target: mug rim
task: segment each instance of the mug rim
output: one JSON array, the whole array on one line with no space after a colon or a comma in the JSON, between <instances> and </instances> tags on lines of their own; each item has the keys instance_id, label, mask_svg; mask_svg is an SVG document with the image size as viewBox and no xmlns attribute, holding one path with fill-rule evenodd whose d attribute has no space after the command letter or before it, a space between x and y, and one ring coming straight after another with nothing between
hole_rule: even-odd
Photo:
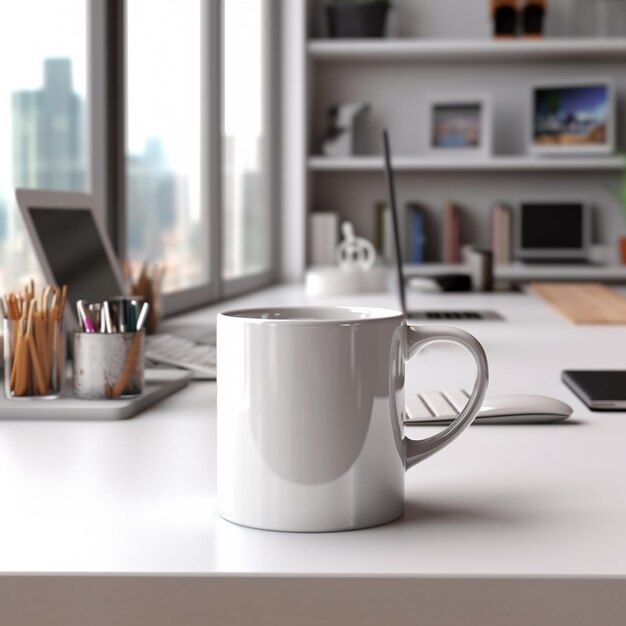
<instances>
[{"instance_id":1,"label":"mug rim","mask_svg":"<svg viewBox=\"0 0 626 626\"><path fill-rule=\"evenodd\" d=\"M265 324L270 323L275 323L283 325L312 324L345 324L370 323L396 319L404 319L404 314L399 310L381 307L337 305L307 305L283 306L251 307L237 309L232 309L220 312L218 317L240 320L244 322ZM287 315L297 311L301 316L285 317L275 316L279 314ZM323 310L328 316L314 317L316 311L319 315ZM344 312L343 316L336 313L340 311Z\"/></svg>"}]
</instances>

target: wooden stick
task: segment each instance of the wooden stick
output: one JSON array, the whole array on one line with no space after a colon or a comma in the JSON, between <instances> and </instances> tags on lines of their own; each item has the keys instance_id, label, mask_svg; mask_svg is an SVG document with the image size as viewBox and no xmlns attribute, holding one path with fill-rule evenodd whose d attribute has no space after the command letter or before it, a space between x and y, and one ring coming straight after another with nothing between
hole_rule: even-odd
<instances>
[{"instance_id":1,"label":"wooden stick","mask_svg":"<svg viewBox=\"0 0 626 626\"><path fill-rule=\"evenodd\" d=\"M12 356L11 363L11 375L13 375L14 356L17 343L18 329L18 323L15 322L15 320L11 320L10 325L10 352Z\"/></svg>"},{"instance_id":2,"label":"wooden stick","mask_svg":"<svg viewBox=\"0 0 626 626\"><path fill-rule=\"evenodd\" d=\"M34 339L32 334L27 334L25 338L29 349L30 359L34 376L32 377L33 381L33 386L36 390L38 395L47 395L49 388L46 383L37 352L37 350Z\"/></svg>"},{"instance_id":3,"label":"wooden stick","mask_svg":"<svg viewBox=\"0 0 626 626\"><path fill-rule=\"evenodd\" d=\"M48 386L52 385L51 378L52 361L51 344L48 337L48 313L51 294L53 293L53 286L49 285L42 289L40 297L40 310L37 318L38 322L35 328L37 345L39 353L44 377Z\"/></svg>"},{"instance_id":4,"label":"wooden stick","mask_svg":"<svg viewBox=\"0 0 626 626\"><path fill-rule=\"evenodd\" d=\"M67 285L63 285L60 294L60 301L57 314L57 320L62 320L67 299Z\"/></svg>"},{"instance_id":5,"label":"wooden stick","mask_svg":"<svg viewBox=\"0 0 626 626\"><path fill-rule=\"evenodd\" d=\"M9 315L11 319L15 320L19 319L19 309L17 305L16 299L14 293L9 295L8 305Z\"/></svg>"},{"instance_id":6,"label":"wooden stick","mask_svg":"<svg viewBox=\"0 0 626 626\"><path fill-rule=\"evenodd\" d=\"M110 386L106 389L107 395L111 398L119 397L126 388L129 382L130 378L134 375L139 355L141 344L141 338L143 333L137 332L134 337L120 377L112 389Z\"/></svg>"},{"instance_id":7,"label":"wooden stick","mask_svg":"<svg viewBox=\"0 0 626 626\"><path fill-rule=\"evenodd\" d=\"M27 351L25 352L24 348L27 347L24 340L26 321L24 317L20 315L16 320L17 333L15 349L13 356L12 371L10 381L14 381L11 387L16 395L23 395L26 393L28 384L27 379ZM18 299L12 294L16 303Z\"/></svg>"},{"instance_id":8,"label":"wooden stick","mask_svg":"<svg viewBox=\"0 0 626 626\"><path fill-rule=\"evenodd\" d=\"M26 316L26 331L24 337L25 347L24 349L27 353L30 366L28 369L28 395L34 395L39 386L37 379L36 370L41 374L39 363L35 365L33 357L33 344L32 340L33 332L33 316L36 304L35 300L30 297L30 291L26 287L28 306Z\"/></svg>"},{"instance_id":9,"label":"wooden stick","mask_svg":"<svg viewBox=\"0 0 626 626\"><path fill-rule=\"evenodd\" d=\"M16 372L14 390L15 395L19 396L23 396L27 393L29 385L29 375L28 377L29 361L28 346L24 337L26 320L20 320L20 326L18 334L18 344L15 355L16 367Z\"/></svg>"},{"instance_id":10,"label":"wooden stick","mask_svg":"<svg viewBox=\"0 0 626 626\"><path fill-rule=\"evenodd\" d=\"M41 368L43 378L45 381L45 374L46 370L45 361L46 356L45 355L45 341L43 341L42 332L42 313L37 310L39 306L36 306L33 316L32 341L37 354L37 359Z\"/></svg>"},{"instance_id":11,"label":"wooden stick","mask_svg":"<svg viewBox=\"0 0 626 626\"><path fill-rule=\"evenodd\" d=\"M16 299L15 294L9 294L8 306L9 310L10 318L16 321L20 317L18 304Z\"/></svg>"},{"instance_id":12,"label":"wooden stick","mask_svg":"<svg viewBox=\"0 0 626 626\"><path fill-rule=\"evenodd\" d=\"M147 287L149 282L148 275L148 268L147 263L144 263L141 268L140 274L137 282L134 289L135 294L145 296L147 291Z\"/></svg>"},{"instance_id":13,"label":"wooden stick","mask_svg":"<svg viewBox=\"0 0 626 626\"><path fill-rule=\"evenodd\" d=\"M41 366L42 375L48 387L50 384L50 361L48 349L46 321L43 312L35 311L33 319L33 337L37 352L38 360Z\"/></svg>"},{"instance_id":14,"label":"wooden stick","mask_svg":"<svg viewBox=\"0 0 626 626\"><path fill-rule=\"evenodd\" d=\"M19 345L20 341L21 341L19 333L19 322L17 322L12 325L12 337L11 364L11 368L9 382L9 388L14 391L16 382L17 370L17 357Z\"/></svg>"},{"instance_id":15,"label":"wooden stick","mask_svg":"<svg viewBox=\"0 0 626 626\"><path fill-rule=\"evenodd\" d=\"M48 299L51 288L49 285L42 290L40 296L40 304L39 308L42 313L47 313L48 307Z\"/></svg>"}]
</instances>

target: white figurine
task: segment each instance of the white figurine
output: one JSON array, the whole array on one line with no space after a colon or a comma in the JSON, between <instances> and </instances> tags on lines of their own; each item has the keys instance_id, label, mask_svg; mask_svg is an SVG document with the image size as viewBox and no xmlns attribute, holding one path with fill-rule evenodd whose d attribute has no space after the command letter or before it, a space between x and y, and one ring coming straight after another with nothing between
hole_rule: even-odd
<instances>
[{"instance_id":1,"label":"white figurine","mask_svg":"<svg viewBox=\"0 0 626 626\"><path fill-rule=\"evenodd\" d=\"M374 264L376 254L374 246L365 238L356 237L352 223L348 221L344 221L341 228L344 238L337 247L335 253L335 261L341 270L360 270L364 272L371 270Z\"/></svg>"}]
</instances>

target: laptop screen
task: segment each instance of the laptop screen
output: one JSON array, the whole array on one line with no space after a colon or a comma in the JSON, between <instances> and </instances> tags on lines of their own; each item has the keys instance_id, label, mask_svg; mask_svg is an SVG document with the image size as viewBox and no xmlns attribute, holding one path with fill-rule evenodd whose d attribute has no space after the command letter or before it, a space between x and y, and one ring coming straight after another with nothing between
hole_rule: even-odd
<instances>
[{"instance_id":1,"label":"laptop screen","mask_svg":"<svg viewBox=\"0 0 626 626\"><path fill-rule=\"evenodd\" d=\"M522 203L521 208L521 247L526 250L582 250L584 246L584 206L580 203Z\"/></svg>"},{"instance_id":2,"label":"laptop screen","mask_svg":"<svg viewBox=\"0 0 626 626\"><path fill-rule=\"evenodd\" d=\"M92 212L88 209L69 209L57 208L53 209L29 207L28 210L56 283L60 285L68 284L68 301L73 307L78 299L85 299L90 302L99 302L120 294L121 287L112 268L101 240Z\"/></svg>"}]
</instances>

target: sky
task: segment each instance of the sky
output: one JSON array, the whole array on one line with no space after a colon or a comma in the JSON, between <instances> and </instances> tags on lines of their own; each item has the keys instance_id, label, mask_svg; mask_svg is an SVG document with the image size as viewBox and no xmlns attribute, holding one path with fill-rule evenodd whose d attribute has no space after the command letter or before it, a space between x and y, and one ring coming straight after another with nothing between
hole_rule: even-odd
<instances>
[{"instance_id":1,"label":"sky","mask_svg":"<svg viewBox=\"0 0 626 626\"><path fill-rule=\"evenodd\" d=\"M201 70L200 66L201 48L200 0L128 0L127 5L127 69L128 135L127 146L132 154L143 154L145 142L149 137L161 136L174 167L186 172L198 163L200 146L199 135L201 96Z\"/></svg>"},{"instance_id":2,"label":"sky","mask_svg":"<svg viewBox=\"0 0 626 626\"><path fill-rule=\"evenodd\" d=\"M586 86L588 87L543 89L538 90L538 107L540 108L542 103L543 97L549 97L552 93L557 92L559 97L559 115L571 113L576 113L580 118L585 117L598 120L605 119L607 108L607 88L604 86Z\"/></svg>"}]
</instances>

